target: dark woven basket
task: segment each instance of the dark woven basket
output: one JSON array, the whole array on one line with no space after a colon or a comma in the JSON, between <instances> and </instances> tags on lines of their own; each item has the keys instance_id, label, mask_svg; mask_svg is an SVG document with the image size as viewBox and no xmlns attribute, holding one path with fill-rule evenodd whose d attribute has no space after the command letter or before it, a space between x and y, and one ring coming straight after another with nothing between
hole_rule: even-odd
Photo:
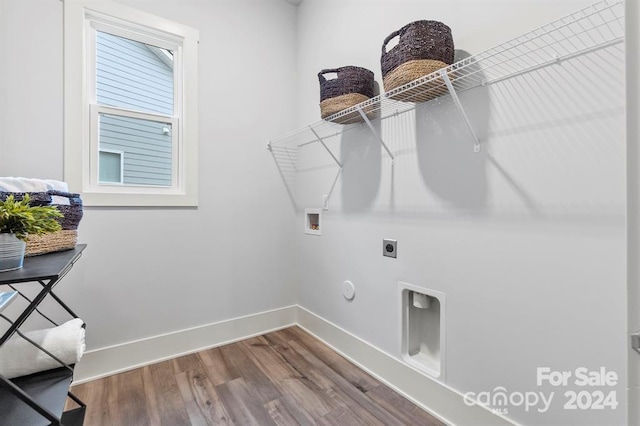
<instances>
[{"instance_id":1,"label":"dark woven basket","mask_svg":"<svg viewBox=\"0 0 640 426\"><path fill-rule=\"evenodd\" d=\"M318 73L318 77L320 85L320 98L321 118L326 118L343 110L356 105L373 97L375 92L374 73L366 68L351 66L340 67L340 68L323 70ZM333 121L343 124L348 124L356 122L363 121L359 113L355 112L339 118ZM329 73L337 73L336 79L327 80L324 75Z\"/></svg>"},{"instance_id":2,"label":"dark woven basket","mask_svg":"<svg viewBox=\"0 0 640 426\"><path fill-rule=\"evenodd\" d=\"M50 205L52 201L51 195L47 192L10 192L0 191L0 201L5 201L8 196L13 195L16 201L21 201L27 193L30 196L30 200L29 204L32 206L43 206Z\"/></svg>"},{"instance_id":3,"label":"dark woven basket","mask_svg":"<svg viewBox=\"0 0 640 426\"><path fill-rule=\"evenodd\" d=\"M438 21L420 20L408 24L388 36L384 41L382 46L381 65L384 87L387 92L453 63L454 59L454 45L450 27ZM400 37L397 45L389 51L385 50L387 45L394 37ZM401 95L393 99L405 100ZM418 99L423 101L428 99Z\"/></svg>"}]
</instances>

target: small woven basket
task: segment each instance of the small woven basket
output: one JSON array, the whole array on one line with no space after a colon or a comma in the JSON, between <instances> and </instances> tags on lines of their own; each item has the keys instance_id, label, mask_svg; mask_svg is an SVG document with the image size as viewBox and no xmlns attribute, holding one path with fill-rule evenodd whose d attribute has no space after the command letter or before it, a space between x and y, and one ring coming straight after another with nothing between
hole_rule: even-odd
<instances>
[{"instance_id":1,"label":"small woven basket","mask_svg":"<svg viewBox=\"0 0 640 426\"><path fill-rule=\"evenodd\" d=\"M74 249L77 243L77 229L83 214L83 205L79 194L52 190L47 192L51 200L52 196L64 197L69 199L69 205L63 204L53 204L64 216L57 219L61 225L62 229L56 232L39 235L29 235L27 241L25 252L25 256L35 256L60 251Z\"/></svg>"},{"instance_id":2,"label":"small woven basket","mask_svg":"<svg viewBox=\"0 0 640 426\"><path fill-rule=\"evenodd\" d=\"M389 35L384 41L382 46L381 67L385 93L452 64L454 60L454 45L450 27L438 21L421 20L410 23ZM426 84L407 91L389 96L393 99L414 102L423 102L437 97L440 93L434 90L434 85ZM385 50L387 45L394 37L399 37L399 43L389 51Z\"/></svg>"},{"instance_id":3,"label":"small woven basket","mask_svg":"<svg viewBox=\"0 0 640 426\"><path fill-rule=\"evenodd\" d=\"M338 68L322 70L318 75L320 86L320 100L321 118L324 119L353 106L366 101L374 96L374 73L366 68L351 66L346 66ZM363 119L358 110L330 121L342 124L348 124L362 122ZM337 73L337 78L328 80L324 75L329 73ZM369 107L364 110L368 117L372 116L374 108Z\"/></svg>"}]
</instances>

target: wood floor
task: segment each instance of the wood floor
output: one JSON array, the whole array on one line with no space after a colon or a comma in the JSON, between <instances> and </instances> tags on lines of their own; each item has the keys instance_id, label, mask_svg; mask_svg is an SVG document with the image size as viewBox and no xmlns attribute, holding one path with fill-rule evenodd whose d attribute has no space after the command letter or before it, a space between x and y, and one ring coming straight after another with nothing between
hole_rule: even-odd
<instances>
[{"instance_id":1,"label":"wood floor","mask_svg":"<svg viewBox=\"0 0 640 426\"><path fill-rule=\"evenodd\" d=\"M298 327L292 327L287 329L145 367L73 387L71 391L87 404L85 425L135 426L146 425L341 425L442 425L444 424L352 364Z\"/></svg>"}]
</instances>

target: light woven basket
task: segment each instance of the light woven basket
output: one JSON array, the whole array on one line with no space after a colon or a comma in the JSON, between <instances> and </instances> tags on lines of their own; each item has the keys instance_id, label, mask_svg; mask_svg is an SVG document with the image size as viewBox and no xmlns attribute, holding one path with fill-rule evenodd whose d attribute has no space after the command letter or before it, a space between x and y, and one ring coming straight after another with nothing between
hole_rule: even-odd
<instances>
[{"instance_id":1,"label":"light woven basket","mask_svg":"<svg viewBox=\"0 0 640 426\"><path fill-rule=\"evenodd\" d=\"M327 99L320 103L321 113L321 118L325 119L330 116L337 113L366 101L370 98L366 96L358 93L351 93ZM358 111L354 111L331 120L333 122L340 124L349 124L361 122L364 120ZM376 109L375 105L369 105L363 109L368 118L374 118Z\"/></svg>"},{"instance_id":2,"label":"light woven basket","mask_svg":"<svg viewBox=\"0 0 640 426\"><path fill-rule=\"evenodd\" d=\"M402 86L448 66L448 65L440 61L432 60L413 60L402 64L393 71L388 74L383 80L385 87L397 88ZM448 93L446 86L442 79L438 79L430 80L421 84L401 91L401 92L389 94L388 97L392 99L408 102L425 102ZM455 73L451 71L446 74L452 82L455 77Z\"/></svg>"},{"instance_id":3,"label":"light woven basket","mask_svg":"<svg viewBox=\"0 0 640 426\"><path fill-rule=\"evenodd\" d=\"M447 66L454 62L454 46L450 28L441 22L421 20L413 22L390 34L383 42L381 60L384 90L388 92ZM437 80L388 96L396 100L415 102L425 102L447 92L439 89L443 86L441 81ZM399 37L398 44L389 51L385 50L387 45L394 37ZM453 77L452 73L448 73L449 79Z\"/></svg>"},{"instance_id":4,"label":"light woven basket","mask_svg":"<svg viewBox=\"0 0 640 426\"><path fill-rule=\"evenodd\" d=\"M54 252L73 249L77 243L77 230L61 230L56 232L40 235L29 235L28 238L25 251L25 256L34 256Z\"/></svg>"}]
</instances>

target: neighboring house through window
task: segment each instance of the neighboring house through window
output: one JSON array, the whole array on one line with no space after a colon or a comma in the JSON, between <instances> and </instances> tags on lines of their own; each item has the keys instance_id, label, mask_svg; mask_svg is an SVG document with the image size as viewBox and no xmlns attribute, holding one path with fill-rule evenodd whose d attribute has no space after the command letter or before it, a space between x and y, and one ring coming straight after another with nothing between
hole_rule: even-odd
<instances>
[{"instance_id":1,"label":"neighboring house through window","mask_svg":"<svg viewBox=\"0 0 640 426\"><path fill-rule=\"evenodd\" d=\"M157 17L107 1L65 0L65 179L75 191L81 189L86 205L197 205L197 56L198 31Z\"/></svg>"}]
</instances>

